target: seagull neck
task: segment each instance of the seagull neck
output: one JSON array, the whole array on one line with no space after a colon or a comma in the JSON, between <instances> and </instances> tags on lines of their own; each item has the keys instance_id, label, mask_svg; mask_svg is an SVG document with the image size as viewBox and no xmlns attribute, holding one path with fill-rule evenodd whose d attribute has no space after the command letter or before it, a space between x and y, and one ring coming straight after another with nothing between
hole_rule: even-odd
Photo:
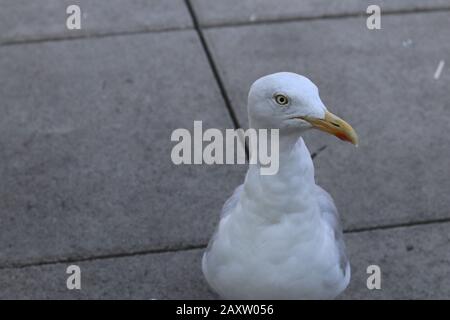
<instances>
[{"instance_id":1,"label":"seagull neck","mask_svg":"<svg viewBox=\"0 0 450 320\"><path fill-rule=\"evenodd\" d=\"M247 212L253 212L260 216L262 215L268 218L276 218L289 213L301 213L315 216L315 208L316 204L314 195L316 191L316 186L314 178L314 169L310 154L302 138L298 136L290 136L280 135L280 146L279 169L276 175L261 175L260 164L250 165L244 185L244 192L243 203L244 207L248 208ZM259 208L263 206L265 210L254 210L254 208Z\"/></svg>"},{"instance_id":2,"label":"seagull neck","mask_svg":"<svg viewBox=\"0 0 450 320\"><path fill-rule=\"evenodd\" d=\"M293 177L297 178L300 186L304 186L310 184L315 184L314 177L314 169L311 157L302 137L297 134L280 134L279 143L279 170L277 174L272 176L275 179L279 179L285 181L288 177L291 181Z\"/></svg>"},{"instance_id":3,"label":"seagull neck","mask_svg":"<svg viewBox=\"0 0 450 320\"><path fill-rule=\"evenodd\" d=\"M290 158L294 152L298 152L300 147L299 144L304 144L303 140L299 134L297 133L286 133L280 132L279 143L279 147L280 159L284 157L285 158ZM289 159L284 159L287 160Z\"/></svg>"}]
</instances>

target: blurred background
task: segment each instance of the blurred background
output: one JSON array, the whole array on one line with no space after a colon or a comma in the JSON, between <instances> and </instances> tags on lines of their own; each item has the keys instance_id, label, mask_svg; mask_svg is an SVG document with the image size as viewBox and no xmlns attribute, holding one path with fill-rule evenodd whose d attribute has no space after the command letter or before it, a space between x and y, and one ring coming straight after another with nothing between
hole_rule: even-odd
<instances>
[{"instance_id":1,"label":"blurred background","mask_svg":"<svg viewBox=\"0 0 450 320\"><path fill-rule=\"evenodd\" d=\"M331 193L342 216L353 275L343 299L371 299L450 298L450 0L68 0L0 0L0 299L60 298L71 299L184 299L215 298L201 276L201 255L219 219L220 207L244 178L246 165L174 165L171 160L171 132L178 127L192 130L194 120L203 120L203 128L247 128L246 97L251 82L264 75L282 70L303 74L318 85L324 105L353 125L360 137L359 149L316 131L304 138L315 161L317 182ZM66 268L73 264L81 267L82 290L68 290ZM382 273L381 290L367 290L367 266L378 265ZM370 4L381 7L381 29L368 29L366 10ZM81 29L67 29L67 6L79 5Z\"/></svg>"}]
</instances>

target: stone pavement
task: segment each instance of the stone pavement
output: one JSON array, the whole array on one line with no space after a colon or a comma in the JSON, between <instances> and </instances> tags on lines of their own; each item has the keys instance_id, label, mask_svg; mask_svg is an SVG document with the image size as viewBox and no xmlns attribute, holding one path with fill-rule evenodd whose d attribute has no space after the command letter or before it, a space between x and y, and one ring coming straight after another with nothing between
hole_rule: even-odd
<instances>
[{"instance_id":1,"label":"stone pavement","mask_svg":"<svg viewBox=\"0 0 450 320\"><path fill-rule=\"evenodd\" d=\"M201 254L216 225L222 204L244 177L246 166L176 166L170 161L171 133L176 128L192 129L194 120L203 120L205 128L247 127L245 104L248 87L258 76L277 71L294 71L308 76L320 87L322 99L330 109L354 125L362 140L359 150L316 131L305 138L312 151L321 150L315 159L317 181L334 196L344 223L354 277L342 299L365 299L450 298L450 114L450 0L341 1L311 0L128 0L40 0L0 0L0 259L0 299L28 298L186 299L215 298L205 284L200 269ZM79 4L83 14L81 30L67 30L65 23L67 5ZM382 30L367 30L365 9L372 3L382 7ZM82 269L82 290L66 289L66 268L73 263ZM368 290L366 268L374 263L382 269L382 290ZM440 60L447 61L439 80L433 77Z\"/></svg>"}]
</instances>

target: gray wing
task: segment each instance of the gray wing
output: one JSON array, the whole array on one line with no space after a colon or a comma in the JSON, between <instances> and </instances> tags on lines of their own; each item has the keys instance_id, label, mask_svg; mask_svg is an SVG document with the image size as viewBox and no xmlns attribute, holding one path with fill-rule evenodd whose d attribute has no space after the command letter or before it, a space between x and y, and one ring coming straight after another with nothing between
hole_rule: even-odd
<instances>
[{"instance_id":1,"label":"gray wing","mask_svg":"<svg viewBox=\"0 0 450 320\"><path fill-rule=\"evenodd\" d=\"M222 208L222 210L220 214L220 219L221 219L228 215L236 206L239 201L243 188L243 184L239 185L234 191L232 195L224 204ZM217 236L217 232L218 226L217 226L215 231L208 244L207 248L205 252L205 255L207 255L211 248L211 247Z\"/></svg>"},{"instance_id":2,"label":"gray wing","mask_svg":"<svg viewBox=\"0 0 450 320\"><path fill-rule=\"evenodd\" d=\"M229 214L236 206L239 201L243 188L244 184L241 184L241 185L237 187L230 198L224 203L220 216L221 219Z\"/></svg>"},{"instance_id":3,"label":"gray wing","mask_svg":"<svg viewBox=\"0 0 450 320\"><path fill-rule=\"evenodd\" d=\"M331 196L323 189L319 186L317 186L318 194L318 199L319 205L323 218L327 221L334 231L335 237L336 242L339 253L339 264L345 276L346 269L349 262L346 254L346 250L344 241L343 236L343 232L339 214L337 209Z\"/></svg>"}]
</instances>

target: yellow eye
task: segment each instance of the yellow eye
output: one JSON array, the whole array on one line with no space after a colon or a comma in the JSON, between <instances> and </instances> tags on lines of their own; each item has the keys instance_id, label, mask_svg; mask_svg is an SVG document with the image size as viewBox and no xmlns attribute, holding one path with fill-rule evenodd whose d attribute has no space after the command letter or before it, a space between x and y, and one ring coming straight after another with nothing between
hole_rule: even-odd
<instances>
[{"instance_id":1,"label":"yellow eye","mask_svg":"<svg viewBox=\"0 0 450 320\"><path fill-rule=\"evenodd\" d=\"M285 95L281 94L276 94L274 97L277 104L282 105L287 105L289 101L287 97Z\"/></svg>"}]
</instances>

